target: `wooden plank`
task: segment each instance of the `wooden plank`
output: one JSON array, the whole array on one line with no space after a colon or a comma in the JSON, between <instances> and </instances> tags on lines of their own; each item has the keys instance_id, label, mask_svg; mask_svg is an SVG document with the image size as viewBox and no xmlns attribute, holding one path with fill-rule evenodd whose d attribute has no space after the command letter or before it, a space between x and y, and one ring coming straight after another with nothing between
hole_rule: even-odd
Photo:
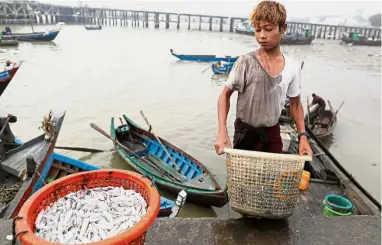
<instances>
[{"instance_id":1,"label":"wooden plank","mask_svg":"<svg viewBox=\"0 0 382 245\"><path fill-rule=\"evenodd\" d=\"M58 163L53 163L51 169L50 169L48 174L46 178L46 182L49 183L54 181L57 177L59 173L60 169L59 167L60 167L62 163L60 162Z\"/></svg>"}]
</instances>

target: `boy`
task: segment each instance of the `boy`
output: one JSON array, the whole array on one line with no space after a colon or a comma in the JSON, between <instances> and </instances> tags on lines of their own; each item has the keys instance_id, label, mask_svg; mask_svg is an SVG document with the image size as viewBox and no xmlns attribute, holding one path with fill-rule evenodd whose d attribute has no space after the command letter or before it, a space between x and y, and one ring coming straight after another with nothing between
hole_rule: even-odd
<instances>
[{"instance_id":1,"label":"boy","mask_svg":"<svg viewBox=\"0 0 382 245\"><path fill-rule=\"evenodd\" d=\"M219 127L218 136L214 145L216 151L219 155L224 153L224 147L231 147L226 124L227 115L230 107L229 101L233 92L238 90L238 98L236 111L235 130L233 144L234 149L250 150L277 153L282 153L282 140L280 134L280 126L278 122L287 95L290 99L290 109L291 115L295 122L299 133L299 155L307 154L311 156L312 152L306 135L303 114L303 110L300 100L300 94L301 72L300 65L289 57L281 53L280 48L281 35L286 32L286 10L282 4L272 1L261 1L251 15L251 21L255 29L255 37L261 47L257 50L240 57L235 64L230 74L225 87L219 97L218 104L218 115Z\"/></svg>"}]
</instances>

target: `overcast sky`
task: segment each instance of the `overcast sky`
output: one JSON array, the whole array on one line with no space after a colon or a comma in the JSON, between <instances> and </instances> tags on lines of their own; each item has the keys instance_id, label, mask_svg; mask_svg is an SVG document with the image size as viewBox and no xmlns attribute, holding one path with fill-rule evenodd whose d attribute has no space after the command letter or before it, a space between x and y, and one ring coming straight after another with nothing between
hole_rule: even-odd
<instances>
[{"instance_id":1,"label":"overcast sky","mask_svg":"<svg viewBox=\"0 0 382 245\"><path fill-rule=\"evenodd\" d=\"M189 13L210 14L228 16L247 17L258 1L217 1L213 0L207 1L201 1L197 0L189 1L174 0L170 1L149 1L145 0L137 1L108 1L82 0L81 2L90 6L99 7L105 7L129 9L161 11L166 11L180 13ZM331 15L352 16L358 12L367 17L377 13L381 13L381 1L344 1L338 0L334 1L328 0L307 0L301 1L282 0L287 10L289 17L299 17ZM40 2L47 2L68 5L78 5L80 1L72 1L40 0Z\"/></svg>"}]
</instances>

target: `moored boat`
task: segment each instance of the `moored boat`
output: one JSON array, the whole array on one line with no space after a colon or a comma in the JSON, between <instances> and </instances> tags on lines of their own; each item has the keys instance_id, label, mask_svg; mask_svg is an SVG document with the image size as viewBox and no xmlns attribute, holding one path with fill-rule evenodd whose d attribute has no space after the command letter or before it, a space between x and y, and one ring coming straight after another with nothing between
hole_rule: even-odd
<instances>
[{"instance_id":1,"label":"moored boat","mask_svg":"<svg viewBox=\"0 0 382 245\"><path fill-rule=\"evenodd\" d=\"M344 104L342 103L337 111L334 111L334 110L329 100L328 103L330 108L328 110L324 110L320 116L317 115L317 106L313 107L312 111L308 109L308 112L305 117L305 122L310 128L314 135L319 138L323 138L332 135L336 127L337 123L337 116L338 112L342 106Z\"/></svg>"},{"instance_id":2,"label":"moored boat","mask_svg":"<svg viewBox=\"0 0 382 245\"><path fill-rule=\"evenodd\" d=\"M238 59L238 55L237 57L228 56L222 57L216 57L216 55L191 55L177 54L173 52L173 49L170 49L171 54L181 60L189 61L206 62L216 62L221 61L230 62L234 62Z\"/></svg>"},{"instance_id":3,"label":"moored boat","mask_svg":"<svg viewBox=\"0 0 382 245\"><path fill-rule=\"evenodd\" d=\"M18 62L12 69L8 70L7 70L0 72L0 97L2 94L5 90L14 77L22 63L23 62Z\"/></svg>"},{"instance_id":4,"label":"moored boat","mask_svg":"<svg viewBox=\"0 0 382 245\"><path fill-rule=\"evenodd\" d=\"M44 118L44 122L47 127L44 127L44 133L37 137L22 144L15 144L14 141L2 141L1 149L0 176L1 193L6 196L6 200L0 203L0 216L6 218L14 218L18 213L22 206L32 193L37 183L42 177L41 175L53 153L54 148L63 120L65 116L65 112L50 114L49 112L49 116ZM5 132L10 128L4 128L4 134L12 132ZM12 189L13 195L9 195L10 190Z\"/></svg>"},{"instance_id":5,"label":"moored boat","mask_svg":"<svg viewBox=\"0 0 382 245\"><path fill-rule=\"evenodd\" d=\"M2 32L4 38L5 37L13 37L17 39L19 41L51 41L55 39L59 33L60 31L60 29L56 30L52 30L43 32L34 32L34 31L31 33L13 33L9 27L7 27L6 26L5 31Z\"/></svg>"},{"instance_id":6,"label":"moored boat","mask_svg":"<svg viewBox=\"0 0 382 245\"><path fill-rule=\"evenodd\" d=\"M234 62L225 63L217 62L218 63L213 63L211 66L211 68L214 74L228 74L231 70L234 64Z\"/></svg>"},{"instance_id":7,"label":"moored boat","mask_svg":"<svg viewBox=\"0 0 382 245\"><path fill-rule=\"evenodd\" d=\"M295 211L299 218L307 218L327 216L371 215L381 215L381 206L380 202L361 186L355 179L338 161L330 152L326 147L307 125L305 125L313 155L311 162L305 162L304 170L309 172L308 187L305 189L303 184L299 191ZM288 133L291 138L288 154L298 154L299 149L298 138L298 134L293 123L287 123L280 121L281 128L282 133ZM344 198L350 201L352 205L344 205ZM340 202L335 203L337 200Z\"/></svg>"},{"instance_id":8,"label":"moored boat","mask_svg":"<svg viewBox=\"0 0 382 245\"><path fill-rule=\"evenodd\" d=\"M254 28L253 27L249 20L238 23L235 27L235 32L239 34L242 34L254 36L255 34Z\"/></svg>"},{"instance_id":9,"label":"moored boat","mask_svg":"<svg viewBox=\"0 0 382 245\"><path fill-rule=\"evenodd\" d=\"M311 29L307 28L303 28L300 30L295 32L287 33L286 34L282 36L280 44L289 45L307 45L311 44L315 37L312 33Z\"/></svg>"},{"instance_id":10,"label":"moored boat","mask_svg":"<svg viewBox=\"0 0 382 245\"><path fill-rule=\"evenodd\" d=\"M86 30L102 30L102 26L101 25L91 26L85 26L87 25L84 26Z\"/></svg>"},{"instance_id":11,"label":"moored boat","mask_svg":"<svg viewBox=\"0 0 382 245\"><path fill-rule=\"evenodd\" d=\"M15 47L19 45L19 41L18 43L17 39L1 39L0 37L0 47Z\"/></svg>"},{"instance_id":12,"label":"moored boat","mask_svg":"<svg viewBox=\"0 0 382 245\"><path fill-rule=\"evenodd\" d=\"M123 115L125 123L119 126L115 126L114 118L111 119L111 136L125 147L115 144L115 147L120 156L125 160L128 165L136 171L155 180L159 187L175 194L184 189L187 193L187 201L197 204L207 206L215 206L220 207L226 204L226 197L225 192L218 184L210 171L199 161L180 149L163 139L159 138L160 142L157 139L151 132L140 127L125 115ZM162 149L162 144L165 146L166 150ZM165 152L170 153L170 157Z\"/></svg>"},{"instance_id":13,"label":"moored boat","mask_svg":"<svg viewBox=\"0 0 382 245\"><path fill-rule=\"evenodd\" d=\"M341 39L341 43L349 44L354 45L373 46L381 46L381 41L380 37L379 39L368 38L364 36L359 33L355 32L350 32L348 33L343 33Z\"/></svg>"}]
</instances>

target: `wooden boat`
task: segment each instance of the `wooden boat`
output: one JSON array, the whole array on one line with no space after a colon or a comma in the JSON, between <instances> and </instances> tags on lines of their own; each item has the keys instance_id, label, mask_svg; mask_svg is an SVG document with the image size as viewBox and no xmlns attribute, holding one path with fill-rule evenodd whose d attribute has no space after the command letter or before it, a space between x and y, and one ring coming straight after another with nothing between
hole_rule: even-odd
<instances>
[{"instance_id":1,"label":"wooden boat","mask_svg":"<svg viewBox=\"0 0 382 245\"><path fill-rule=\"evenodd\" d=\"M102 30L102 26L101 25L91 26L85 26L87 25L84 26L86 30Z\"/></svg>"},{"instance_id":2,"label":"wooden boat","mask_svg":"<svg viewBox=\"0 0 382 245\"><path fill-rule=\"evenodd\" d=\"M19 45L19 41L18 43L17 39L0 39L0 47L15 47Z\"/></svg>"},{"instance_id":3,"label":"wooden boat","mask_svg":"<svg viewBox=\"0 0 382 245\"><path fill-rule=\"evenodd\" d=\"M189 61L206 62L216 62L221 61L230 62L234 62L239 58L237 57L226 56L224 57L216 57L216 55L189 55L177 54L173 52L173 49L170 49L171 54L181 60Z\"/></svg>"},{"instance_id":4,"label":"wooden boat","mask_svg":"<svg viewBox=\"0 0 382 245\"><path fill-rule=\"evenodd\" d=\"M13 69L6 71L0 72L0 97L5 90L14 77L22 63L23 62L20 62L16 64L17 65L13 67Z\"/></svg>"},{"instance_id":5,"label":"wooden boat","mask_svg":"<svg viewBox=\"0 0 382 245\"><path fill-rule=\"evenodd\" d=\"M14 37L19 41L51 41L55 39L59 33L60 31L60 29L43 32L34 32L34 31L31 33L13 33L9 27L6 27L4 31L2 33L5 38L8 37Z\"/></svg>"},{"instance_id":6,"label":"wooden boat","mask_svg":"<svg viewBox=\"0 0 382 245\"><path fill-rule=\"evenodd\" d=\"M249 20L242 22L237 24L235 27L235 32L239 34L242 34L254 36L255 34L255 32L253 27Z\"/></svg>"},{"instance_id":7,"label":"wooden boat","mask_svg":"<svg viewBox=\"0 0 382 245\"><path fill-rule=\"evenodd\" d=\"M337 115L344 102L342 103L336 113L334 110L329 100L328 99L328 103L330 108L329 110L325 110L319 118L317 115L317 106L316 106L312 108L314 109L310 111L308 108L308 113L305 117L305 122L310 128L315 135L319 138L323 138L332 135L333 132L337 124Z\"/></svg>"},{"instance_id":8,"label":"wooden boat","mask_svg":"<svg viewBox=\"0 0 382 245\"><path fill-rule=\"evenodd\" d=\"M60 131L63 120L65 116L65 112L61 113L49 114L49 116L44 119L45 123L49 122L53 123L54 134L49 137L48 138L45 132L39 136L22 144L15 144L14 141L3 141L1 146L0 179L0 184L2 187L0 190L4 196L8 193L7 200L2 202L0 205L1 209L0 216L8 219L16 216L22 206L36 188L36 184L39 182L40 178L43 178L42 174L52 155L57 138ZM10 189L14 192L15 196L9 196Z\"/></svg>"},{"instance_id":9,"label":"wooden boat","mask_svg":"<svg viewBox=\"0 0 382 245\"><path fill-rule=\"evenodd\" d=\"M225 63L222 64L219 62L215 63L214 62L211 66L212 70L214 74L228 74L231 70L234 64L234 62Z\"/></svg>"},{"instance_id":10,"label":"wooden boat","mask_svg":"<svg viewBox=\"0 0 382 245\"><path fill-rule=\"evenodd\" d=\"M166 154L160 143L152 133L141 128L125 115L123 115L125 123L117 127L114 122L114 118L111 119L111 136L131 151L127 151L115 143L115 147L120 156L125 160L128 165L136 171L155 180L159 187L173 193L177 193L184 189L187 193L187 200L196 204L207 206L215 206L220 207L226 204L226 196L224 190L222 190L209 170L200 162L185 152L163 139L159 138L171 156L171 160ZM172 163L173 159L179 168Z\"/></svg>"},{"instance_id":11,"label":"wooden boat","mask_svg":"<svg viewBox=\"0 0 382 245\"><path fill-rule=\"evenodd\" d=\"M307 45L311 44L315 37L312 33L311 29L307 28L303 28L300 30L292 33L288 33L282 36L280 44L289 45Z\"/></svg>"},{"instance_id":12,"label":"wooden boat","mask_svg":"<svg viewBox=\"0 0 382 245\"><path fill-rule=\"evenodd\" d=\"M306 128L313 153L312 162L305 162L304 170L311 174L307 191L299 190L299 194L296 206L295 213L300 217L305 217L309 218L316 217L323 217L324 207L323 202L327 195L334 194L348 198L354 204L353 215L381 215L381 204L357 182L351 174L346 171L314 133L313 133L306 124ZM292 139L288 153L291 154L298 154L298 136L297 132L292 125L288 123L280 122L281 128L289 128L284 132L289 132Z\"/></svg>"},{"instance_id":13,"label":"wooden boat","mask_svg":"<svg viewBox=\"0 0 382 245\"><path fill-rule=\"evenodd\" d=\"M347 33L343 33L341 39L341 43L349 44L354 45L373 46L381 46L381 40L375 39L374 41L372 38L368 38L364 36L359 33L355 32L351 32Z\"/></svg>"}]
</instances>

